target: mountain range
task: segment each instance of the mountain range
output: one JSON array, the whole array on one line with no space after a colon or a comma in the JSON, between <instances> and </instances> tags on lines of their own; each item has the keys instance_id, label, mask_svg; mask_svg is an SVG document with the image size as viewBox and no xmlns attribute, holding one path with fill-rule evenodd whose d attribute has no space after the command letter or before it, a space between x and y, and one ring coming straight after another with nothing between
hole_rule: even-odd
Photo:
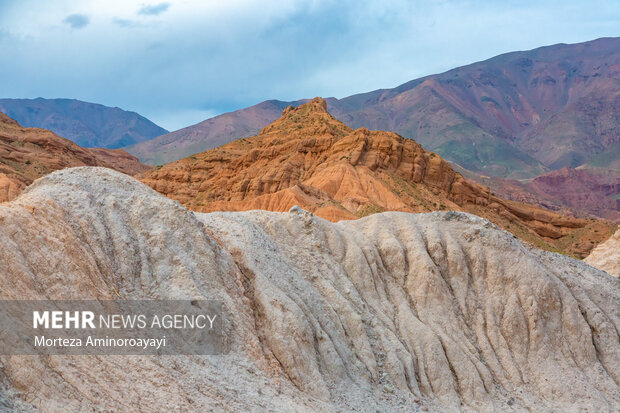
<instances>
[{"instance_id":1,"label":"mountain range","mask_svg":"<svg viewBox=\"0 0 620 413\"><path fill-rule=\"evenodd\" d=\"M93 103L85 102L73 99L38 99L0 99L0 112L4 113L26 127L45 128L84 147L96 147L114 149L145 141L166 133L167 131L137 113Z\"/></svg>"},{"instance_id":2,"label":"mountain range","mask_svg":"<svg viewBox=\"0 0 620 413\"><path fill-rule=\"evenodd\" d=\"M620 104L620 38L605 38L578 44L560 44L523 52L508 53L488 60L408 82L393 89L383 89L339 99L326 98L328 110L338 119L355 128L393 131L407 138L413 138L427 150L432 150L451 162L455 169L474 181L490 187L491 191L505 199L536 204L566 214L582 217L596 216L620 223ZM25 126L47 127L85 147L95 146L112 148L135 143L125 148L144 162L158 165L183 158L255 134L279 117L286 106L295 107L309 101L305 99L292 102L269 100L254 106L218 116L169 134L138 114L74 100L40 99L0 99L0 110L11 114Z\"/></svg>"},{"instance_id":3,"label":"mountain range","mask_svg":"<svg viewBox=\"0 0 620 413\"><path fill-rule=\"evenodd\" d=\"M411 81L392 89L383 89L339 99L327 98L328 109L337 118L353 128L364 127L375 130L388 130L418 141L422 146L475 173L502 178L531 178L556 169L582 167L617 169L620 147L620 38L605 38L578 44L559 44L529 51L508 53L488 60ZM253 135L268 124L278 118L283 108L289 105L297 106L308 100L285 102L270 100L251 107L222 115L128 148L129 152L150 164L167 163L223 144L235 139Z\"/></svg>"},{"instance_id":4,"label":"mountain range","mask_svg":"<svg viewBox=\"0 0 620 413\"><path fill-rule=\"evenodd\" d=\"M491 193L488 189L465 178L454 170L441 156L425 150L413 140L404 138L392 132L372 131L365 128L352 129L328 113L326 100L316 98L296 108L287 107L280 118L266 127L255 137L240 139L214 149L152 169L139 176L142 181L161 193L179 201L194 210L204 212L261 209L276 211L287 211L296 205L332 221L357 218L384 211L426 212L440 210L466 211L487 218L518 236L542 248L585 257L593 247L611 236L616 226L599 220L574 219L526 204L507 201Z\"/></svg>"},{"instance_id":5,"label":"mountain range","mask_svg":"<svg viewBox=\"0 0 620 413\"><path fill-rule=\"evenodd\" d=\"M608 220L620 220L620 154L618 150L618 39L603 39L578 45L560 45L507 55L389 89L337 100L317 98L294 102L269 101L128 147L154 164L185 156L163 165L147 166L123 149L86 148L47 129L26 127L0 111L0 300L107 300L186 300L195 307L203 300L218 302L222 350L213 355L122 355L109 347L104 355L58 355L71 341L54 344L53 354L20 355L8 344L0 352L0 411L39 412L207 412L619 412L620 403L620 229ZM84 102L39 101L41 113L49 109L50 116L31 116L35 123L50 118L76 132L92 127L103 132L91 141L114 145L124 140L111 132L130 134L133 116L104 117L89 125L78 120ZM12 334L11 328L2 328L0 338L14 337L24 346L46 353L29 334ZM172 324L165 334L174 337L178 310ZM37 330L52 341L53 329Z\"/></svg>"}]
</instances>

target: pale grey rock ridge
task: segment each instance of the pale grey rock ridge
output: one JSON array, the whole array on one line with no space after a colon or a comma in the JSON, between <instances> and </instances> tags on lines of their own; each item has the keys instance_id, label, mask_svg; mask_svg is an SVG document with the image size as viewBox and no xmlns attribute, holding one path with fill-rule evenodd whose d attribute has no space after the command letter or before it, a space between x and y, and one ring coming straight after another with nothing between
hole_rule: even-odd
<instances>
[{"instance_id":1,"label":"pale grey rock ridge","mask_svg":"<svg viewBox=\"0 0 620 413\"><path fill-rule=\"evenodd\" d=\"M602 270L615 277L620 278L620 229L614 233L612 237L603 243L597 246L584 261L593 266Z\"/></svg>"},{"instance_id":2,"label":"pale grey rock ridge","mask_svg":"<svg viewBox=\"0 0 620 413\"><path fill-rule=\"evenodd\" d=\"M194 214L132 178L104 168L75 168L56 172L36 181L17 200L0 206L0 276L2 299L214 298L222 300L227 309L225 356L126 357L46 357L0 356L2 383L0 402L44 412L93 410L160 411L417 411L423 406L432 411L618 411L620 407L620 281L575 259L530 248L483 218L456 212L417 214L390 212L333 224L300 209L292 213L259 212Z\"/></svg>"}]
</instances>

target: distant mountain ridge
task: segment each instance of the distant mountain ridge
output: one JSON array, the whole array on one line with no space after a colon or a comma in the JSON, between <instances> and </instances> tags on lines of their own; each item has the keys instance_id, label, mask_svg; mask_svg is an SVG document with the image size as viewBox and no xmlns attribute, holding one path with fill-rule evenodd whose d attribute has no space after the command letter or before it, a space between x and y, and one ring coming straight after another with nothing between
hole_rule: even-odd
<instances>
[{"instance_id":1,"label":"distant mountain ridge","mask_svg":"<svg viewBox=\"0 0 620 413\"><path fill-rule=\"evenodd\" d=\"M0 99L0 112L4 113L26 127L35 127L47 129L83 147L96 147L114 149L130 145L156 137L169 132L137 113L93 103L85 102L73 99L51 99L37 98L35 99Z\"/></svg>"},{"instance_id":2,"label":"distant mountain ridge","mask_svg":"<svg viewBox=\"0 0 620 413\"><path fill-rule=\"evenodd\" d=\"M583 165L602 152L617 149L620 139L620 38L608 38L572 45L560 44L523 52L508 53L488 60L409 82L394 89L377 91L344 99L346 105L334 101L335 115L353 127L364 126L375 129L389 129L415 139L427 148L470 170L493 176L518 178L539 176L541 166L549 170Z\"/></svg>"},{"instance_id":3,"label":"distant mountain ridge","mask_svg":"<svg viewBox=\"0 0 620 413\"><path fill-rule=\"evenodd\" d=\"M443 73L413 80L393 89L383 89L339 99L327 98L328 109L335 117L354 128L365 127L375 130L390 130L417 141L425 147L471 171L486 175L507 178L531 178L555 169L581 166L591 161L604 168L618 161L605 153L620 153L620 38L604 38L588 42L570 45L560 44L522 52L512 52ZM282 108L290 104L296 106L308 100L285 102L270 100L248 108L219 116L126 149L146 163L167 163L221 145L234 139L253 135L280 116Z\"/></svg>"}]
</instances>

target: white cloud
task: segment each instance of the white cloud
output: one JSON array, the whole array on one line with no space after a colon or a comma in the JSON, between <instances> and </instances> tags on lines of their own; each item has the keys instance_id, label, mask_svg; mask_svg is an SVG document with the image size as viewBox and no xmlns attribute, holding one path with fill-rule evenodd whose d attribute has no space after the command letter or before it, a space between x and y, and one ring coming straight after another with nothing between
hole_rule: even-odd
<instances>
[{"instance_id":1,"label":"white cloud","mask_svg":"<svg viewBox=\"0 0 620 413\"><path fill-rule=\"evenodd\" d=\"M80 29L85 27L90 23L90 19L87 15L81 14L70 14L72 15L68 15L64 20L63 18L63 23L65 23L69 25L72 29Z\"/></svg>"},{"instance_id":2,"label":"white cloud","mask_svg":"<svg viewBox=\"0 0 620 413\"><path fill-rule=\"evenodd\" d=\"M170 6L170 3L165 2L165 3L154 4L150 4L142 5L139 10L137 14L148 15L158 15L167 11Z\"/></svg>"}]
</instances>

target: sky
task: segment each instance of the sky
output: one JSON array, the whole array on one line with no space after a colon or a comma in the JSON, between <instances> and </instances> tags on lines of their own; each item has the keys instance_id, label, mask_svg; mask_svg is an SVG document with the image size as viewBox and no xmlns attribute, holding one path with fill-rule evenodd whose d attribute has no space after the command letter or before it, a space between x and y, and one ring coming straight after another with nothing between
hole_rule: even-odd
<instances>
[{"instance_id":1,"label":"sky","mask_svg":"<svg viewBox=\"0 0 620 413\"><path fill-rule=\"evenodd\" d=\"M73 98L138 112L168 130L176 130L222 113L246 107L268 99L293 100L318 96L338 98L382 88L391 88L410 80L489 58L502 53L560 43L572 43L620 35L620 1L578 0L551 1L471 0L366 1L362 0L174 0L150 2L127 0L85 1L73 0L0 0L0 97L23 98Z\"/></svg>"}]
</instances>

